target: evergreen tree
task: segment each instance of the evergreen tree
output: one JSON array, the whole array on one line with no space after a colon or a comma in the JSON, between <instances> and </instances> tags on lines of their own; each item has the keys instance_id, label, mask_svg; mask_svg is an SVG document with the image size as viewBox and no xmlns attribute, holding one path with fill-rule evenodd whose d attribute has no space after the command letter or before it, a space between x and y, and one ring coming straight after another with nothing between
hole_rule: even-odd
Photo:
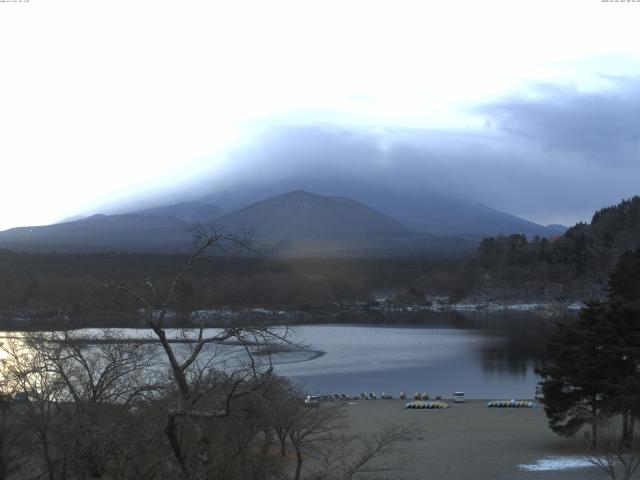
<instances>
[{"instance_id":1,"label":"evergreen tree","mask_svg":"<svg viewBox=\"0 0 640 480\"><path fill-rule=\"evenodd\" d=\"M579 319L575 322L558 324L549 344L550 365L537 369L537 373L543 378L540 384L542 388L544 408L552 430L562 436L571 436L578 432L584 425L590 425L592 442L596 445L598 433L598 424L605 412L606 371L602 370L603 348L597 334L597 327L606 307L600 303L590 303L582 311Z\"/></svg>"},{"instance_id":2,"label":"evergreen tree","mask_svg":"<svg viewBox=\"0 0 640 480\"><path fill-rule=\"evenodd\" d=\"M623 254L610 275L607 308L603 323L607 326L607 352L610 359L610 373L608 391L611 411L622 415L623 425L622 437L626 442L632 438L635 420L640 417L640 246L636 251Z\"/></svg>"},{"instance_id":3,"label":"evergreen tree","mask_svg":"<svg viewBox=\"0 0 640 480\"><path fill-rule=\"evenodd\" d=\"M587 423L592 426L592 442L597 443L597 423L606 416L621 415L623 420L622 438L627 441L632 437L635 420L640 417L640 246L636 251L623 254L610 275L607 301L590 303L584 307L577 321L558 325L549 345L551 365L539 369L545 409L552 431L562 435L572 436Z\"/></svg>"}]
</instances>

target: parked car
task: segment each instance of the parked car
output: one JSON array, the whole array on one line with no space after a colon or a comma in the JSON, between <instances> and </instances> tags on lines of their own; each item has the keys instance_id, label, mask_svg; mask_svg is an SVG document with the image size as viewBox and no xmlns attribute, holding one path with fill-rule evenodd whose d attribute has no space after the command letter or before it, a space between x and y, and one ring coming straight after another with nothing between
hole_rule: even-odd
<instances>
[{"instance_id":1,"label":"parked car","mask_svg":"<svg viewBox=\"0 0 640 480\"><path fill-rule=\"evenodd\" d=\"M319 397L315 396L307 396L304 401L305 406L308 407L319 407L320 403L320 401Z\"/></svg>"}]
</instances>

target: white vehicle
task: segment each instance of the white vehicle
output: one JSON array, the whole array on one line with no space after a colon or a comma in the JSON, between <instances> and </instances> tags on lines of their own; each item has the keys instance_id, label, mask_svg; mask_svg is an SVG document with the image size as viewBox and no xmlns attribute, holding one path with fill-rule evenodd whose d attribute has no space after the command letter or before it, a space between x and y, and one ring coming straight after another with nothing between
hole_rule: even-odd
<instances>
[{"instance_id":1,"label":"white vehicle","mask_svg":"<svg viewBox=\"0 0 640 480\"><path fill-rule=\"evenodd\" d=\"M537 400L542 400L544 399L544 395L540 386L536 386L535 394L534 398Z\"/></svg>"},{"instance_id":2,"label":"white vehicle","mask_svg":"<svg viewBox=\"0 0 640 480\"><path fill-rule=\"evenodd\" d=\"M305 406L308 407L319 407L320 403L319 397L315 396L307 396L304 401Z\"/></svg>"},{"instance_id":3,"label":"white vehicle","mask_svg":"<svg viewBox=\"0 0 640 480\"><path fill-rule=\"evenodd\" d=\"M464 392L455 392L453 395L453 402L456 403L464 403L465 400L464 396Z\"/></svg>"}]
</instances>

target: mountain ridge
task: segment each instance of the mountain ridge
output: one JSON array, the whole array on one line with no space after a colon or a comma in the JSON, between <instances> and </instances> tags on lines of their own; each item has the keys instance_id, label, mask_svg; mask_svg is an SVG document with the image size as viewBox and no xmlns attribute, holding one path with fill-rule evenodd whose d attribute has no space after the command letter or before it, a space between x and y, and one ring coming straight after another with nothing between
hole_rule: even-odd
<instances>
[{"instance_id":1,"label":"mountain ridge","mask_svg":"<svg viewBox=\"0 0 640 480\"><path fill-rule=\"evenodd\" d=\"M153 207L122 214L109 215L99 214L73 221L38 227L22 227L0 232L0 248L25 251L84 252L111 251L169 253L189 251L193 228L199 223L216 223L231 231L251 229L266 251L276 255L353 254L397 255L435 252L459 255L472 251L482 238L478 234L436 235L413 228L369 205L349 197L317 194L298 189L259 200L230 212L214 204L212 195L199 200Z\"/></svg>"}]
</instances>

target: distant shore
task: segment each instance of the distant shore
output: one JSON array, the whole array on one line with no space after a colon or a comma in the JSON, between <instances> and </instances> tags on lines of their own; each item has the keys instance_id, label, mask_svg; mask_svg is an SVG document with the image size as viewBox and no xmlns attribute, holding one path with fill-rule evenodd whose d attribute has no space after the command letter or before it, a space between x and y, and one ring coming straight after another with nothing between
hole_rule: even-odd
<instances>
[{"instance_id":1,"label":"distant shore","mask_svg":"<svg viewBox=\"0 0 640 480\"><path fill-rule=\"evenodd\" d=\"M271 309L259 307L242 309L220 308L194 311L187 317L170 313L165 319L164 324L167 328L197 328L201 325L210 328L222 328L232 325L246 324L295 325L333 323L356 323L362 321L363 316L368 315L367 321L402 322L405 315L467 313L507 314L529 313L542 318L549 318L577 314L584 304L577 302L563 302L453 302L435 301L428 304L397 304L380 302L365 304L340 305L334 308L294 311ZM144 318L139 316L109 317L102 321L99 315L88 317L70 317L62 313L46 317L22 312L15 314L0 314L0 329L20 331L89 328L146 328Z\"/></svg>"}]
</instances>

